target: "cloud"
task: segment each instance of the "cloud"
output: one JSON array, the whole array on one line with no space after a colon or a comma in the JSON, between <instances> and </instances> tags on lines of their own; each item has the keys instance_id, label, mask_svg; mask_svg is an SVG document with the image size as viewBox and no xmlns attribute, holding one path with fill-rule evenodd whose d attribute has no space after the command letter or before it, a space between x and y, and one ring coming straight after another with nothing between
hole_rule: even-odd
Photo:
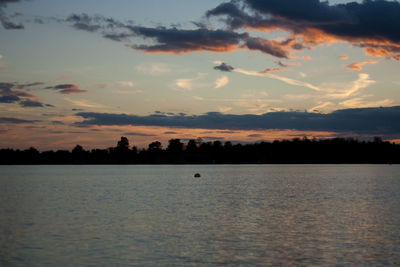
<instances>
[{"instance_id":1,"label":"cloud","mask_svg":"<svg viewBox=\"0 0 400 267\"><path fill-rule=\"evenodd\" d=\"M202 73L200 73L194 78L180 78L175 80L175 86L176 86L185 91L190 91L194 89L195 88L200 87L204 84L202 84L198 81L200 80L206 75Z\"/></svg>"},{"instance_id":2,"label":"cloud","mask_svg":"<svg viewBox=\"0 0 400 267\"><path fill-rule=\"evenodd\" d=\"M259 72L259 73L264 74L265 74L278 71L282 71L284 69L280 68L268 68L264 70Z\"/></svg>"},{"instance_id":3,"label":"cloud","mask_svg":"<svg viewBox=\"0 0 400 267\"><path fill-rule=\"evenodd\" d=\"M95 103L85 100L81 99L81 100L72 99L65 97L64 100L65 100L73 104L73 105L88 108L104 108L104 106L100 104ZM80 109L75 109L78 110Z\"/></svg>"},{"instance_id":4,"label":"cloud","mask_svg":"<svg viewBox=\"0 0 400 267\"><path fill-rule=\"evenodd\" d=\"M246 137L255 138L259 138L264 136L261 134L251 134Z\"/></svg>"},{"instance_id":5,"label":"cloud","mask_svg":"<svg viewBox=\"0 0 400 267\"><path fill-rule=\"evenodd\" d=\"M352 83L349 88L346 88L343 92L339 93L335 93L329 94L329 97L338 98L345 98L350 96L356 93L361 89L368 87L370 85L375 83L375 81L370 79L369 75L364 73L360 73L362 74L359 74L359 78Z\"/></svg>"},{"instance_id":6,"label":"cloud","mask_svg":"<svg viewBox=\"0 0 400 267\"><path fill-rule=\"evenodd\" d=\"M0 22L5 30L13 30L24 29L24 27L22 24L18 24L13 22L9 20L8 16L4 13L4 8L6 8L9 3L14 3L21 2L21 0L1 0L0 3Z\"/></svg>"},{"instance_id":7,"label":"cloud","mask_svg":"<svg viewBox=\"0 0 400 267\"><path fill-rule=\"evenodd\" d=\"M19 84L15 84L15 87L18 89L24 89L28 87L34 87L39 86L45 84L42 82L33 82L35 83Z\"/></svg>"},{"instance_id":8,"label":"cloud","mask_svg":"<svg viewBox=\"0 0 400 267\"><path fill-rule=\"evenodd\" d=\"M243 38L247 37L246 33L241 34L230 31L220 30L213 30L202 28L191 30L185 30L174 28L170 28L160 27L156 28L133 26L127 27L136 35L146 38L154 39L159 44L151 45L134 45L131 47L148 52L183 53L198 51L227 52L235 49Z\"/></svg>"},{"instance_id":9,"label":"cloud","mask_svg":"<svg viewBox=\"0 0 400 267\"><path fill-rule=\"evenodd\" d=\"M309 0L271 0L267 1L251 0L236 0L229 3L223 3L206 13L207 17L224 17L223 21L231 30L238 29L252 29L267 32L271 30L281 30L290 34L289 40L299 40L289 47L294 50L313 47L320 44L342 41L351 43L364 49L365 53L371 56L384 57L395 59L400 58L400 35L398 30L400 26L399 16L400 12L400 3L396 1L389 1L383 0L375 1L351 2L343 4L329 5L327 1Z\"/></svg>"},{"instance_id":10,"label":"cloud","mask_svg":"<svg viewBox=\"0 0 400 267\"><path fill-rule=\"evenodd\" d=\"M214 69L222 71L226 71L228 70L240 73L245 75L263 77L267 77L273 79L279 80L288 84L291 85L299 86L304 87L311 89L315 91L321 91L321 88L320 88L309 83L277 75L271 73L284 70L281 68L268 68L262 71L255 71L238 68L235 68L231 66L226 64L227 63L216 61L218 62L213 62L218 64L218 66L214 67Z\"/></svg>"},{"instance_id":11,"label":"cloud","mask_svg":"<svg viewBox=\"0 0 400 267\"><path fill-rule=\"evenodd\" d=\"M44 89L51 89L56 90L61 93L63 94L80 93L84 93L88 92L88 90L84 90L80 89L79 88L77 85L73 84L59 84L59 85L47 87Z\"/></svg>"},{"instance_id":12,"label":"cloud","mask_svg":"<svg viewBox=\"0 0 400 267\"><path fill-rule=\"evenodd\" d=\"M19 102L21 100L18 96L14 95L2 95L4 96L0 96L0 103L12 103Z\"/></svg>"},{"instance_id":13,"label":"cloud","mask_svg":"<svg viewBox=\"0 0 400 267\"><path fill-rule=\"evenodd\" d=\"M44 83L35 82L37 83L22 84L10 83L0 83L0 103L19 103L23 107L40 107L49 106L49 104L44 104L38 101L36 96L30 93L25 92L20 90L14 90L17 89L24 89L28 87L38 86Z\"/></svg>"},{"instance_id":14,"label":"cloud","mask_svg":"<svg viewBox=\"0 0 400 267\"><path fill-rule=\"evenodd\" d=\"M37 120L26 120L17 118L7 117L0 117L0 123L13 124L18 124L31 123L40 122Z\"/></svg>"},{"instance_id":15,"label":"cloud","mask_svg":"<svg viewBox=\"0 0 400 267\"><path fill-rule=\"evenodd\" d=\"M253 76L266 77L277 80L281 81L290 85L305 87L311 89L315 91L321 91L321 88L318 87L306 82L301 81L286 77L278 75L272 74L270 72L281 70L282 69L268 69L260 72L248 70L237 68L235 68L234 71L237 72L247 75Z\"/></svg>"},{"instance_id":16,"label":"cloud","mask_svg":"<svg viewBox=\"0 0 400 267\"><path fill-rule=\"evenodd\" d=\"M69 16L66 21L72 23L72 25L75 29L87 31L92 32L94 32L102 28L98 23L103 19L99 17L93 17L93 18L86 14L82 14L78 15L76 14L72 14L74 15Z\"/></svg>"},{"instance_id":17,"label":"cloud","mask_svg":"<svg viewBox=\"0 0 400 267\"><path fill-rule=\"evenodd\" d=\"M329 102L326 102L318 103L318 105L313 107L314 108L309 109L310 112L319 112L321 108L322 109L323 109L330 106L334 106L334 103L327 101Z\"/></svg>"},{"instance_id":18,"label":"cloud","mask_svg":"<svg viewBox=\"0 0 400 267\"><path fill-rule=\"evenodd\" d=\"M376 64L377 62L378 61L367 60L366 61L360 62L355 62L347 66L348 69L353 70L361 71L364 65L369 64Z\"/></svg>"},{"instance_id":19,"label":"cloud","mask_svg":"<svg viewBox=\"0 0 400 267\"><path fill-rule=\"evenodd\" d=\"M339 59L343 60L347 60L349 58L348 55L344 54L340 56L339 55Z\"/></svg>"},{"instance_id":20,"label":"cloud","mask_svg":"<svg viewBox=\"0 0 400 267\"><path fill-rule=\"evenodd\" d=\"M120 87L128 87L132 88L134 87L134 83L131 81L119 81L115 83L117 84L116 85Z\"/></svg>"},{"instance_id":21,"label":"cloud","mask_svg":"<svg viewBox=\"0 0 400 267\"><path fill-rule=\"evenodd\" d=\"M136 67L137 70L148 75L156 76L165 74L170 72L171 70L170 66L168 64L162 63L144 63L146 64L141 64Z\"/></svg>"},{"instance_id":22,"label":"cloud","mask_svg":"<svg viewBox=\"0 0 400 267\"><path fill-rule=\"evenodd\" d=\"M225 72L230 72L234 70L234 67L231 66L226 64L227 63L221 62L219 65L214 67L215 70L219 70ZM217 63L219 63L218 61Z\"/></svg>"},{"instance_id":23,"label":"cloud","mask_svg":"<svg viewBox=\"0 0 400 267\"><path fill-rule=\"evenodd\" d=\"M289 56L289 51L283 44L273 40L267 40L260 38L248 38L245 45L249 50L257 50L275 57L282 58L288 58Z\"/></svg>"},{"instance_id":24,"label":"cloud","mask_svg":"<svg viewBox=\"0 0 400 267\"><path fill-rule=\"evenodd\" d=\"M229 82L229 78L226 76L222 76L215 81L215 87L213 88L220 88L227 85Z\"/></svg>"},{"instance_id":25,"label":"cloud","mask_svg":"<svg viewBox=\"0 0 400 267\"><path fill-rule=\"evenodd\" d=\"M185 78L175 79L175 85L178 87L188 91L192 90L194 86L193 83L195 80L196 79Z\"/></svg>"},{"instance_id":26,"label":"cloud","mask_svg":"<svg viewBox=\"0 0 400 267\"><path fill-rule=\"evenodd\" d=\"M211 112L201 115L186 115L182 116L174 115L170 116L164 115L152 115L144 116L121 114L82 112L75 114L85 119L85 121L75 123L80 126L99 125L122 125L176 127L187 128L214 129L225 130L256 130L279 129L289 129L305 131L319 131L350 132L374 134L393 134L400 135L400 125L398 122L400 118L400 106L380 108L362 108L338 110L331 113L326 114L302 112L271 112L260 115L247 114L243 115L224 114L216 112Z\"/></svg>"},{"instance_id":27,"label":"cloud","mask_svg":"<svg viewBox=\"0 0 400 267\"><path fill-rule=\"evenodd\" d=\"M346 100L340 103L341 106L348 108L354 108L373 107L378 107L392 105L393 103L393 101L389 99L380 100L376 101L369 101L365 100L365 97L356 97L358 98L354 98Z\"/></svg>"},{"instance_id":28,"label":"cloud","mask_svg":"<svg viewBox=\"0 0 400 267\"><path fill-rule=\"evenodd\" d=\"M86 14L77 15L73 14L67 20L74 28L91 32L97 32L101 30L103 33L103 37L114 41L125 42L125 46L148 53L172 53L179 54L205 51L223 53L245 48L252 50L259 51L276 57L285 58L289 57L290 48L300 49L297 39L293 38L284 41L268 40L257 37L251 37L247 32L241 33L226 29L214 29L202 27L195 29L179 29L175 27L145 27L122 23L110 18L106 18L101 16L90 16ZM137 41L138 36L145 41L151 41L138 44ZM132 41L133 37L136 41Z\"/></svg>"},{"instance_id":29,"label":"cloud","mask_svg":"<svg viewBox=\"0 0 400 267\"><path fill-rule=\"evenodd\" d=\"M151 137L156 136L158 135L144 133L134 132L126 132L128 133L123 133L123 135L135 136L144 137Z\"/></svg>"},{"instance_id":30,"label":"cloud","mask_svg":"<svg viewBox=\"0 0 400 267\"><path fill-rule=\"evenodd\" d=\"M24 100L26 101L21 101L19 104L24 107L44 107L44 106L41 102L29 100Z\"/></svg>"},{"instance_id":31,"label":"cloud","mask_svg":"<svg viewBox=\"0 0 400 267\"><path fill-rule=\"evenodd\" d=\"M378 57L385 57L400 61L400 37L399 32L400 22L398 18L400 11L400 3L395 1L380 0L374 1L353 2L342 4L329 5L327 1L309 0L271 0L267 1L251 0L233 0L221 4L206 13L208 19L218 17L227 27L223 29L215 29L207 27L205 23L193 23L198 28L192 29L180 29L176 27L145 27L135 25L131 22L125 23L99 15L91 16L84 14L73 14L67 20L74 28L90 32L100 32L104 38L119 42L124 42L128 47L148 53L173 53L178 54L204 51L224 53L240 49L246 49L261 52L279 58L290 58L292 53L299 50L310 49L322 44L340 42L346 42L363 49L367 55ZM273 30L283 31L285 38L265 39L251 35L252 30L267 32ZM138 38L142 39L144 43L138 43ZM302 59L312 59L303 55Z\"/></svg>"}]
</instances>

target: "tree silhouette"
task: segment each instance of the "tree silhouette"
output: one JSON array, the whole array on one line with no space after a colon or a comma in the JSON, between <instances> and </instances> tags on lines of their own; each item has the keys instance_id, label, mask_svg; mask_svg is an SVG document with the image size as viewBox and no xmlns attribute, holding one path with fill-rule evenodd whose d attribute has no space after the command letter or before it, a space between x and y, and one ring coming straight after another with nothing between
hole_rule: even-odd
<instances>
[{"instance_id":1,"label":"tree silhouette","mask_svg":"<svg viewBox=\"0 0 400 267\"><path fill-rule=\"evenodd\" d=\"M148 151L152 151L153 152L157 151L161 151L162 147L161 143L159 141L155 141L155 142L150 143L148 147Z\"/></svg>"},{"instance_id":2,"label":"tree silhouette","mask_svg":"<svg viewBox=\"0 0 400 267\"><path fill-rule=\"evenodd\" d=\"M129 148L129 141L127 137L122 136L120 140L119 142L118 140L117 146L115 150L116 157L117 163L127 164L128 163L131 161L131 154Z\"/></svg>"},{"instance_id":3,"label":"tree silhouette","mask_svg":"<svg viewBox=\"0 0 400 267\"><path fill-rule=\"evenodd\" d=\"M122 136L120 140L119 142L118 140L117 147L119 149L124 150L129 149L129 142L128 138L127 138L123 136Z\"/></svg>"},{"instance_id":4,"label":"tree silhouette","mask_svg":"<svg viewBox=\"0 0 400 267\"><path fill-rule=\"evenodd\" d=\"M130 149L129 140L125 137L121 137L116 146L105 149L93 149L87 152L81 145L77 145L71 150L46 151L40 152L32 147L26 150L0 149L0 164L125 164L218 164L283 163L380 163L400 163L400 145L385 141L378 137L370 141L361 141L351 138L316 139L296 138L289 140L276 140L272 142L265 142L250 144L233 144L228 141L223 144L219 141L209 142L203 142L198 139L189 140L186 146L180 139L170 139L167 148L163 150L161 142L155 141L149 144L147 149L142 149L138 154L135 145Z\"/></svg>"}]
</instances>

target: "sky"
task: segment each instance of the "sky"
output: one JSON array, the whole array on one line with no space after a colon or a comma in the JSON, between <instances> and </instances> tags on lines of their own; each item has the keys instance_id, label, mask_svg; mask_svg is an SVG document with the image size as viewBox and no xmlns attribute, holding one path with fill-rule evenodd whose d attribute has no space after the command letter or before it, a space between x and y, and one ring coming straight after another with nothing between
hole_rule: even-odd
<instances>
[{"instance_id":1,"label":"sky","mask_svg":"<svg viewBox=\"0 0 400 267\"><path fill-rule=\"evenodd\" d=\"M26 149L32 146L40 150L72 149L77 143L87 149L113 147L122 136L126 136L132 145L144 148L153 141L161 141L165 147L169 139L178 138L184 141L200 138L204 141L229 141L247 143L300 137L317 138L351 137L366 140L376 136L395 142L400 142L400 2L384 0L357 1L279 0L236 0L228 1L206 0L78 0L0 0L0 148Z\"/></svg>"}]
</instances>

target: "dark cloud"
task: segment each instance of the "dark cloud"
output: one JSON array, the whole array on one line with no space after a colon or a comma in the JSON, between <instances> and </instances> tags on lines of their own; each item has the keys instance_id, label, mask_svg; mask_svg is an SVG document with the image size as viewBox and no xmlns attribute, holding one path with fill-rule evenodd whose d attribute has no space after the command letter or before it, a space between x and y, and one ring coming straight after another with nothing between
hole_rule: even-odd
<instances>
[{"instance_id":1,"label":"dark cloud","mask_svg":"<svg viewBox=\"0 0 400 267\"><path fill-rule=\"evenodd\" d=\"M23 84L5 83L0 83L0 103L19 103L23 107L46 107L54 106L49 104L44 104L38 101L36 96L30 93L25 92L20 90L14 90L17 89L23 89L35 86L42 85L43 83L38 82L34 83Z\"/></svg>"},{"instance_id":2,"label":"dark cloud","mask_svg":"<svg viewBox=\"0 0 400 267\"><path fill-rule=\"evenodd\" d=\"M24 100L26 101L22 101L18 103L23 107L44 107L44 106L41 102L29 100Z\"/></svg>"},{"instance_id":3,"label":"dark cloud","mask_svg":"<svg viewBox=\"0 0 400 267\"><path fill-rule=\"evenodd\" d=\"M107 30L120 29L125 27L126 26L122 23L117 21L111 18L109 18L99 15L94 16L90 16L85 13L81 13L83 14L73 14L69 16L66 20L67 22L72 23L72 25L75 29L82 30L90 32L93 32L101 30Z\"/></svg>"},{"instance_id":4,"label":"dark cloud","mask_svg":"<svg viewBox=\"0 0 400 267\"><path fill-rule=\"evenodd\" d=\"M51 122L53 125L65 125L65 123L61 121L55 120Z\"/></svg>"},{"instance_id":5,"label":"dark cloud","mask_svg":"<svg viewBox=\"0 0 400 267\"><path fill-rule=\"evenodd\" d=\"M21 0L1 0L0 3L0 23L2 24L3 28L8 30L19 29L24 29L24 26L21 24L10 21L8 16L4 13L4 8L6 8L8 3L14 3L21 2Z\"/></svg>"},{"instance_id":6,"label":"dark cloud","mask_svg":"<svg viewBox=\"0 0 400 267\"><path fill-rule=\"evenodd\" d=\"M70 22L75 29L87 31L92 32L94 32L102 28L98 23L99 23L99 19L95 17L90 17L90 16L86 14L82 14L78 15L79 14L73 14L67 18L67 22Z\"/></svg>"},{"instance_id":7,"label":"dark cloud","mask_svg":"<svg viewBox=\"0 0 400 267\"><path fill-rule=\"evenodd\" d=\"M218 70L226 72L230 72L234 70L234 67L231 66L223 62L219 65L214 67L215 70Z\"/></svg>"},{"instance_id":8,"label":"dark cloud","mask_svg":"<svg viewBox=\"0 0 400 267\"><path fill-rule=\"evenodd\" d=\"M45 106L41 103L37 101L28 100L24 100L26 101L22 101L18 103L23 107L43 107Z\"/></svg>"},{"instance_id":9,"label":"dark cloud","mask_svg":"<svg viewBox=\"0 0 400 267\"><path fill-rule=\"evenodd\" d=\"M11 92L11 88L15 87L14 86L14 84L12 83L0 83L0 93L6 93Z\"/></svg>"},{"instance_id":10,"label":"dark cloud","mask_svg":"<svg viewBox=\"0 0 400 267\"><path fill-rule=\"evenodd\" d=\"M235 70L235 68L227 64L222 62L220 65L214 67L214 69L227 72L230 72ZM267 68L262 71L257 72L261 74L266 74L272 72L281 71L284 69L282 68Z\"/></svg>"},{"instance_id":11,"label":"dark cloud","mask_svg":"<svg viewBox=\"0 0 400 267\"><path fill-rule=\"evenodd\" d=\"M0 103L13 103L17 102L21 100L18 96L14 95L3 95L5 96L0 96Z\"/></svg>"},{"instance_id":12,"label":"dark cloud","mask_svg":"<svg viewBox=\"0 0 400 267\"><path fill-rule=\"evenodd\" d=\"M92 32L102 29L103 37L115 41L125 41L129 42L131 37L141 37L145 40L151 40L150 44L136 44L130 45L133 49L140 50L149 53L189 53L198 51L227 52L241 48L247 48L251 50L257 50L274 56L288 58L288 53L287 49L282 48L288 46L287 41L281 43L275 41L258 38L251 38L248 33L240 33L224 29L218 29L214 30L205 27L201 27L196 29L179 29L175 27L168 28L164 27L145 27L125 24L112 19L99 16L90 17L86 14L77 15L73 14L66 21L73 22L72 26L77 29Z\"/></svg>"},{"instance_id":13,"label":"dark cloud","mask_svg":"<svg viewBox=\"0 0 400 267\"><path fill-rule=\"evenodd\" d=\"M279 58L289 58L292 51L313 48L317 45L327 42L345 41L363 49L367 55L378 57L385 57L400 60L400 3L396 1L380 0L366 0L361 3L353 2L343 4L329 5L328 1L310 0L270 0L266 1L254 0L233 0L221 4L206 13L207 18L217 17L228 27L224 29L211 29L203 23L194 23L197 29L179 29L175 27L146 27L134 25L132 22L124 23L102 16L90 16L86 14L72 14L67 20L74 28L90 32L101 32L104 38L120 42L125 42L134 49L150 53L187 53L199 51L226 52L243 48L261 52ZM252 36L247 32L252 29L266 32L272 30L283 30L289 34L286 40L270 39L270 40ZM138 45L136 37L141 37L145 42Z\"/></svg>"},{"instance_id":14,"label":"dark cloud","mask_svg":"<svg viewBox=\"0 0 400 267\"><path fill-rule=\"evenodd\" d=\"M210 18L214 16L225 16L227 17L221 21L228 25L230 29L236 29L248 26L252 26L255 27L261 24L266 23L264 18L260 15L256 15L252 16L248 14L238 5L238 1L233 1L231 2L223 3L211 10L206 13L206 17Z\"/></svg>"},{"instance_id":15,"label":"dark cloud","mask_svg":"<svg viewBox=\"0 0 400 267\"><path fill-rule=\"evenodd\" d=\"M235 131L227 130L224 130L220 131L216 131L219 133L228 133L226 134L238 133Z\"/></svg>"},{"instance_id":16,"label":"dark cloud","mask_svg":"<svg viewBox=\"0 0 400 267\"><path fill-rule=\"evenodd\" d=\"M246 33L237 33L232 31L220 30L213 30L202 28L191 30L185 30L174 28L170 28L160 27L156 28L133 26L128 26L129 29L138 36L155 40L159 44L151 45L133 45L132 47L139 50L143 50L147 52L160 52L183 53L198 51L226 52L237 48L240 42L248 36Z\"/></svg>"},{"instance_id":17,"label":"dark cloud","mask_svg":"<svg viewBox=\"0 0 400 267\"><path fill-rule=\"evenodd\" d=\"M77 125L122 125L155 126L193 128L235 130L255 130L278 129L290 129L308 131L320 131L349 132L377 134L393 134L400 135L400 106L384 108L370 108L348 109L340 110L327 114L300 112L272 112L261 115L255 115L251 114L243 115L221 114L223 113L212 112L201 115L174 116L160 115L139 116L135 115L83 112L75 114L87 120L77 123Z\"/></svg>"},{"instance_id":18,"label":"dark cloud","mask_svg":"<svg viewBox=\"0 0 400 267\"><path fill-rule=\"evenodd\" d=\"M258 138L264 136L260 134L251 134L247 136L253 138Z\"/></svg>"},{"instance_id":19,"label":"dark cloud","mask_svg":"<svg viewBox=\"0 0 400 267\"><path fill-rule=\"evenodd\" d=\"M84 93L88 92L88 90L84 90L80 89L77 85L73 84L58 84L60 85L46 87L45 89L51 89L56 90L61 93L63 94L80 93Z\"/></svg>"},{"instance_id":20,"label":"dark cloud","mask_svg":"<svg viewBox=\"0 0 400 267\"><path fill-rule=\"evenodd\" d=\"M151 137L156 136L158 135L150 134L135 132L128 132L123 134L124 135L132 136L147 137Z\"/></svg>"},{"instance_id":21,"label":"dark cloud","mask_svg":"<svg viewBox=\"0 0 400 267\"><path fill-rule=\"evenodd\" d=\"M39 24L44 24L44 21L40 18L36 18L32 21L34 21L34 23Z\"/></svg>"},{"instance_id":22,"label":"dark cloud","mask_svg":"<svg viewBox=\"0 0 400 267\"><path fill-rule=\"evenodd\" d=\"M0 20L3 27L8 30L15 30L24 29L24 26L22 24L18 24L10 21L5 18L6 17L1 17Z\"/></svg>"},{"instance_id":23,"label":"dark cloud","mask_svg":"<svg viewBox=\"0 0 400 267\"><path fill-rule=\"evenodd\" d=\"M279 29L290 32L293 36L289 39L295 40L300 38L301 42L292 43L291 49L301 49L328 41L347 41L364 48L366 54L373 56L382 56L400 59L400 30L400 3L396 1L376 0L366 0L361 3L353 2L343 4L329 5L327 1L311 0L270 0L266 1L252 0L236 0L229 3L223 3L206 13L208 17L218 16L223 17L223 21L232 29L251 28L265 31ZM250 45L262 48L259 43L253 41Z\"/></svg>"},{"instance_id":24,"label":"dark cloud","mask_svg":"<svg viewBox=\"0 0 400 267\"><path fill-rule=\"evenodd\" d=\"M0 123L9 123L16 124L31 123L40 122L37 120L26 120L17 118L5 117L0 117Z\"/></svg>"},{"instance_id":25,"label":"dark cloud","mask_svg":"<svg viewBox=\"0 0 400 267\"><path fill-rule=\"evenodd\" d=\"M220 141L225 139L224 137L220 137L208 136L201 136L200 138L207 141L218 141L216 140Z\"/></svg>"},{"instance_id":26,"label":"dark cloud","mask_svg":"<svg viewBox=\"0 0 400 267\"><path fill-rule=\"evenodd\" d=\"M275 62L281 67L285 67L284 68L288 67L288 65L279 60Z\"/></svg>"},{"instance_id":27,"label":"dark cloud","mask_svg":"<svg viewBox=\"0 0 400 267\"><path fill-rule=\"evenodd\" d=\"M76 108L72 108L72 111L83 111L85 109Z\"/></svg>"},{"instance_id":28,"label":"dark cloud","mask_svg":"<svg viewBox=\"0 0 400 267\"><path fill-rule=\"evenodd\" d=\"M162 134L169 135L173 135L178 133L176 132L171 131L167 131Z\"/></svg>"}]
</instances>

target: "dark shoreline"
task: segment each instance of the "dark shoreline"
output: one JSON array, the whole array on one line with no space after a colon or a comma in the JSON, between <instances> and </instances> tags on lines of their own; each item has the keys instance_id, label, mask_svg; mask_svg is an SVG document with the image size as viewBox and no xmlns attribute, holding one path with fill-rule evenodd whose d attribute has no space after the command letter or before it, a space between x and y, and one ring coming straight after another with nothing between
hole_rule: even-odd
<instances>
[{"instance_id":1,"label":"dark shoreline","mask_svg":"<svg viewBox=\"0 0 400 267\"><path fill-rule=\"evenodd\" d=\"M167 147L163 148L160 142L156 141L149 144L147 149L138 149L134 146L130 147L127 137L122 137L115 148L99 149L86 150L78 144L71 151L67 150L47 151L40 152L32 147L26 150L0 149L0 165L128 165L162 165L173 164L178 165L237 164L400 164L400 145L384 141L377 137L370 141L361 141L350 138L339 138L320 140L315 139L299 138L288 140L247 144L233 144L228 141L224 143L219 141L209 142L203 142L199 140L190 140L186 143L181 142L180 139L171 139Z\"/></svg>"}]
</instances>

